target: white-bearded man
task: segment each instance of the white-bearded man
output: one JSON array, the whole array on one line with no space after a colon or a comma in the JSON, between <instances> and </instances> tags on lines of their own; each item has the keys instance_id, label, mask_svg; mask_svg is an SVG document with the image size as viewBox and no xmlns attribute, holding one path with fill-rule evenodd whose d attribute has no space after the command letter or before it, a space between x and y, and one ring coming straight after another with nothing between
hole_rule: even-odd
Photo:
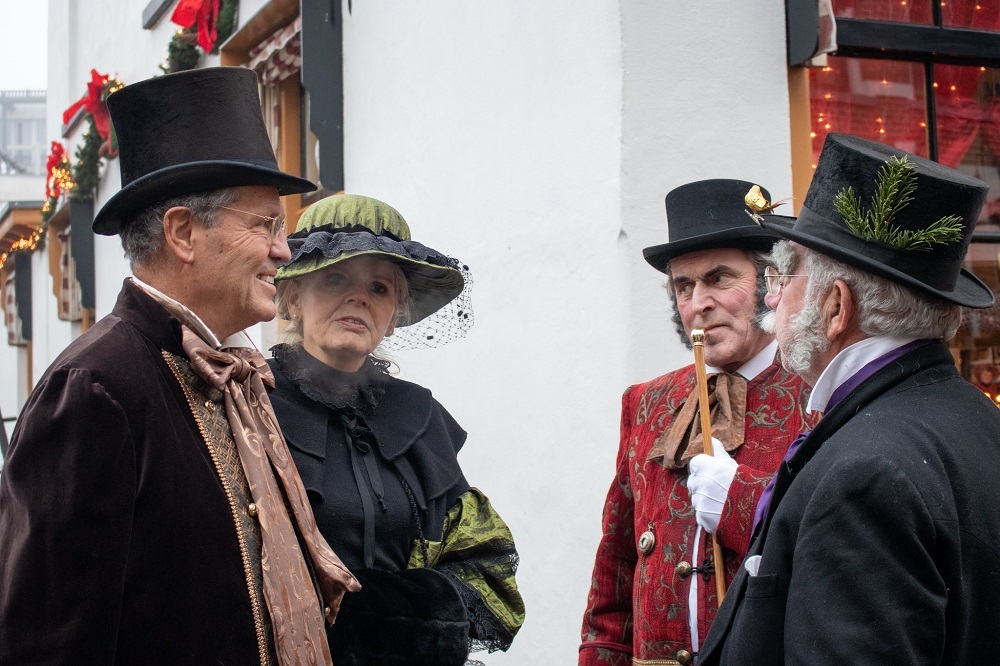
<instances>
[{"instance_id":1,"label":"white-bearded man","mask_svg":"<svg viewBox=\"0 0 1000 666\"><path fill-rule=\"evenodd\" d=\"M728 594L699 657L699 664L1000 664L1000 634L997 623L1000 594L1000 506L996 487L1000 472L1000 412L990 400L959 376L947 344L960 326L962 307L987 308L995 302L991 289L961 266L989 186L942 165L858 137L830 134L802 209L792 228L784 220L765 217L762 224L786 239L772 252L777 271L769 277L769 304L784 365L814 387L808 409L825 414L814 430L793 445L758 507L759 526L743 567Z\"/></svg>"}]
</instances>

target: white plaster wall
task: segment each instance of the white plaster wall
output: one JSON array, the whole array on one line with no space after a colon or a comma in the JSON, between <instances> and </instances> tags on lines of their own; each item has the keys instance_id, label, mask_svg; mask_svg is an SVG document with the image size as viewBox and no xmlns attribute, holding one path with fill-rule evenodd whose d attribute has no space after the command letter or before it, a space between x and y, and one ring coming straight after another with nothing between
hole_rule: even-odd
<instances>
[{"instance_id":1,"label":"white plaster wall","mask_svg":"<svg viewBox=\"0 0 1000 666\"><path fill-rule=\"evenodd\" d=\"M662 288L666 277L650 268L642 258L642 248L668 241L664 200L667 191L685 183L708 178L738 178L761 182L777 200L791 195L790 142L783 2L712 0L688 3L653 0L622 0L623 122L621 215L623 222L621 242L622 262L629 265L628 291L621 296L628 301L630 332L628 339L627 374L629 382L640 381L691 362L690 352L682 347L670 321L670 302Z\"/></svg>"},{"instance_id":2,"label":"white plaster wall","mask_svg":"<svg viewBox=\"0 0 1000 666\"><path fill-rule=\"evenodd\" d=\"M470 433L460 458L468 480L485 491L514 533L521 559L518 581L527 606L527 622L508 654L475 655L487 664L573 664L589 578L606 471L595 465L590 452L602 448L614 455L618 396L622 382L622 342L628 334L625 305L617 298L615 245L619 227L620 67L617 3L611 1L472 3L461 0L417 4L401 1L355 4L345 23L345 141L347 190L377 197L397 207L413 226L414 238L460 258L473 269L475 324L467 338L440 349L397 353L403 376L428 386Z\"/></svg>"},{"instance_id":3,"label":"white plaster wall","mask_svg":"<svg viewBox=\"0 0 1000 666\"><path fill-rule=\"evenodd\" d=\"M45 180L44 176L19 175L1 175L0 180L0 209L5 202L16 201L40 201L44 195Z\"/></svg>"}]
</instances>

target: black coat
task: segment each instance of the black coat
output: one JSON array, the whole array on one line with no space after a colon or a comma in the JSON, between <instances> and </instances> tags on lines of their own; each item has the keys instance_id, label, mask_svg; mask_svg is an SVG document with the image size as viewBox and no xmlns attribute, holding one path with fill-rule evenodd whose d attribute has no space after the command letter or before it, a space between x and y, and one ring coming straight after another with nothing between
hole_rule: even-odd
<instances>
[{"instance_id":1,"label":"black coat","mask_svg":"<svg viewBox=\"0 0 1000 666\"><path fill-rule=\"evenodd\" d=\"M357 445L371 451L365 455L374 459L372 471L378 472L385 495L381 503L374 502L375 536L374 568L385 570L405 570L418 531L410 503L399 479L404 479L419 511L424 539L440 540L445 514L470 487L456 458L466 440L467 434L426 388L368 369L380 391L377 407L357 418L372 434ZM352 471L351 452L340 415L341 411L303 393L299 379L295 381L276 359L268 360L275 377L275 389L268 395L312 505L321 533L349 569L364 568L362 534L364 530L361 493L371 494L367 468L363 469L360 485ZM294 367L303 374L310 371L331 372L344 377L351 376L331 369L301 351L288 356L303 365Z\"/></svg>"},{"instance_id":2,"label":"black coat","mask_svg":"<svg viewBox=\"0 0 1000 666\"><path fill-rule=\"evenodd\" d=\"M251 600L234 513L179 382L164 359L163 351L183 356L179 323L139 288L127 281L113 312L72 343L42 376L21 413L0 482L0 664L253 664L261 660Z\"/></svg>"},{"instance_id":3,"label":"black coat","mask_svg":"<svg viewBox=\"0 0 1000 666\"><path fill-rule=\"evenodd\" d=\"M779 468L773 500L747 557L761 555L757 576L750 576L744 567L732 584L699 656L699 664L1000 664L1000 410L958 375L946 345L938 343L914 350L874 374L827 413L793 458Z\"/></svg>"},{"instance_id":4,"label":"black coat","mask_svg":"<svg viewBox=\"0 0 1000 666\"><path fill-rule=\"evenodd\" d=\"M415 539L441 540L446 512L470 489L456 457L466 440L466 433L426 388L380 373L369 364L362 373L340 373L298 349L276 347L276 358L269 361L277 383L270 399L312 505L320 532L362 584L362 590L346 595L335 625L328 630L334 663L340 666L387 664L423 666L451 666L465 663L469 648L469 620L459 589L449 576L429 567L406 570ZM349 407L320 388L363 378L367 389L377 389L377 404L361 410ZM365 564L365 531L369 523L372 563Z\"/></svg>"}]
</instances>

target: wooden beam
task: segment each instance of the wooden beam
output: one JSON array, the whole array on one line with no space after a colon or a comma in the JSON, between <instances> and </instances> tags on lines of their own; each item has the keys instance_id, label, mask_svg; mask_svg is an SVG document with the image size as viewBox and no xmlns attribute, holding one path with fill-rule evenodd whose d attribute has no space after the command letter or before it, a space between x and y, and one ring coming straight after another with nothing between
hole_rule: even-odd
<instances>
[{"instance_id":1,"label":"wooden beam","mask_svg":"<svg viewBox=\"0 0 1000 666\"><path fill-rule=\"evenodd\" d=\"M292 76L279 83L279 107L280 111L278 156L279 168L287 173L302 176L301 133L301 85L297 77ZM301 193L283 197L283 204L286 216L286 228L289 234L294 231L299 217L302 199Z\"/></svg>"},{"instance_id":2,"label":"wooden beam","mask_svg":"<svg viewBox=\"0 0 1000 666\"><path fill-rule=\"evenodd\" d=\"M809 69L793 67L788 69L789 110L791 139L791 156L793 196L793 215L798 215L812 179L814 171L812 164L812 147L809 84Z\"/></svg>"},{"instance_id":3,"label":"wooden beam","mask_svg":"<svg viewBox=\"0 0 1000 666\"><path fill-rule=\"evenodd\" d=\"M950 64L969 64L973 61L976 66L1000 67L1000 33L996 32L864 20L837 17L836 21L837 31L838 56L926 61Z\"/></svg>"},{"instance_id":4,"label":"wooden beam","mask_svg":"<svg viewBox=\"0 0 1000 666\"><path fill-rule=\"evenodd\" d=\"M5 215L0 221L0 252L6 252L17 241L28 237L40 228L42 224L40 203L37 207L28 207L8 208Z\"/></svg>"}]
</instances>

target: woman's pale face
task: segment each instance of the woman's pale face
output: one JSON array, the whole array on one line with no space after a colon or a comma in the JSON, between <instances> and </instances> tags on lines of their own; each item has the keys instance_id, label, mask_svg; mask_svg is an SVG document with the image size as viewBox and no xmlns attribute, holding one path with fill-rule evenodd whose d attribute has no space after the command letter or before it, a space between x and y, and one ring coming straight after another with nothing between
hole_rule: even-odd
<instances>
[{"instance_id":1,"label":"woman's pale face","mask_svg":"<svg viewBox=\"0 0 1000 666\"><path fill-rule=\"evenodd\" d=\"M352 372L359 370L367 357L385 337L392 334L395 313L398 270L390 261L362 254L295 280L288 301L289 315L300 320L304 347L309 354L338 370Z\"/></svg>"}]
</instances>

